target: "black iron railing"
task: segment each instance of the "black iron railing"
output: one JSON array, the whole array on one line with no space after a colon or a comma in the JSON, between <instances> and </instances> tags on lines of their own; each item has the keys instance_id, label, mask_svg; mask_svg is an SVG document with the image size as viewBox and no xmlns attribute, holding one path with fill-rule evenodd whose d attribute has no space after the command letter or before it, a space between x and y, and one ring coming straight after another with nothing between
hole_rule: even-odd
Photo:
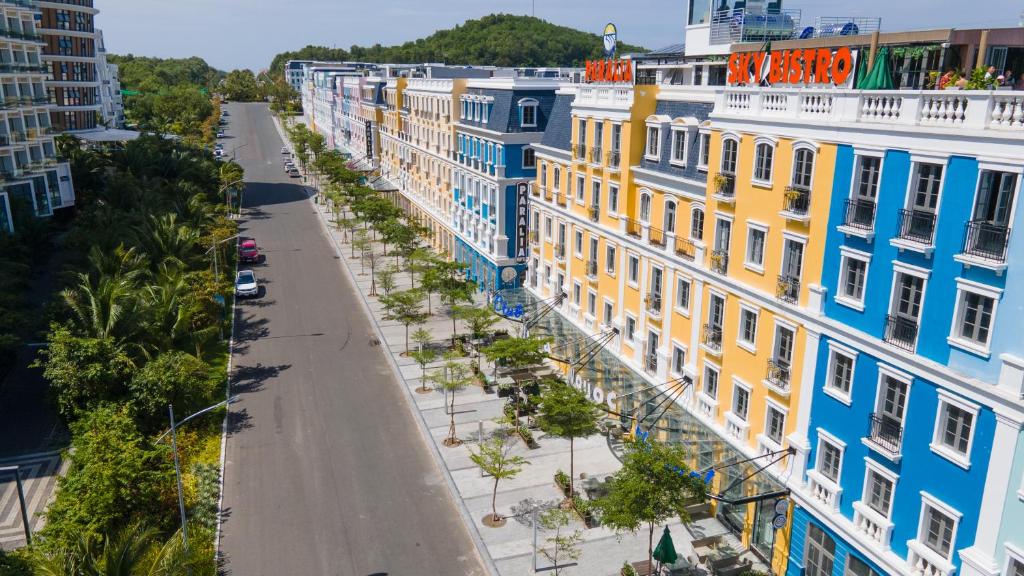
<instances>
[{"instance_id":1,"label":"black iron railing","mask_svg":"<svg viewBox=\"0 0 1024 576\"><path fill-rule=\"evenodd\" d=\"M931 244L935 228L936 214L927 211L899 209L899 228L897 233L898 239L908 240L928 245Z\"/></svg>"},{"instance_id":2,"label":"black iron railing","mask_svg":"<svg viewBox=\"0 0 1024 576\"><path fill-rule=\"evenodd\" d=\"M627 235L633 236L638 238L641 237L641 223L636 220L627 218L625 221L626 227L626 231Z\"/></svg>"},{"instance_id":3,"label":"black iron railing","mask_svg":"<svg viewBox=\"0 0 1024 576\"><path fill-rule=\"evenodd\" d=\"M589 260L586 264L586 274L588 277L597 278L598 264L597 260Z\"/></svg>"},{"instance_id":4,"label":"black iron railing","mask_svg":"<svg viewBox=\"0 0 1024 576\"><path fill-rule=\"evenodd\" d=\"M845 210L844 225L848 227L857 228L867 230L873 229L874 225L876 206L874 202L866 200L856 200L848 199L845 203Z\"/></svg>"},{"instance_id":5,"label":"black iron railing","mask_svg":"<svg viewBox=\"0 0 1024 576\"><path fill-rule=\"evenodd\" d=\"M735 193L735 174L720 173L715 179L716 193L719 196L729 198L733 197Z\"/></svg>"},{"instance_id":6,"label":"black iron railing","mask_svg":"<svg viewBox=\"0 0 1024 576\"><path fill-rule=\"evenodd\" d=\"M870 438L875 444L893 454L898 454L901 450L903 426L901 421L883 413L874 413L870 415Z\"/></svg>"},{"instance_id":7,"label":"black iron railing","mask_svg":"<svg viewBox=\"0 0 1024 576\"><path fill-rule=\"evenodd\" d=\"M602 159L602 148L595 146L590 149L589 154L591 163L600 164Z\"/></svg>"},{"instance_id":8,"label":"black iron railing","mask_svg":"<svg viewBox=\"0 0 1024 576\"><path fill-rule=\"evenodd\" d=\"M805 215L809 212L810 198L810 190L799 186L791 185L786 188L784 195L784 201L785 211L792 214Z\"/></svg>"},{"instance_id":9,"label":"black iron railing","mask_svg":"<svg viewBox=\"0 0 1024 576\"><path fill-rule=\"evenodd\" d=\"M658 359L656 354L649 354L646 359L645 366L646 370L650 373L656 373L658 368Z\"/></svg>"},{"instance_id":10,"label":"black iron railing","mask_svg":"<svg viewBox=\"0 0 1024 576\"><path fill-rule=\"evenodd\" d=\"M767 360L766 380L778 388L785 390L789 389L791 378L791 370L789 363L774 359Z\"/></svg>"},{"instance_id":11,"label":"black iron railing","mask_svg":"<svg viewBox=\"0 0 1024 576\"><path fill-rule=\"evenodd\" d=\"M900 316L890 315L887 318L884 340L887 342L899 348L912 352L914 349L918 333L919 326L916 320Z\"/></svg>"},{"instance_id":12,"label":"black iron railing","mask_svg":"<svg viewBox=\"0 0 1024 576\"><path fill-rule=\"evenodd\" d=\"M651 293L646 296L645 301L647 311L653 314L660 315L662 306L662 298L661 294L655 293Z\"/></svg>"},{"instance_id":13,"label":"black iron railing","mask_svg":"<svg viewBox=\"0 0 1024 576\"><path fill-rule=\"evenodd\" d=\"M795 303L799 300L800 284L800 279L787 275L779 275L777 281L776 297L783 301L790 303Z\"/></svg>"},{"instance_id":14,"label":"black iron railing","mask_svg":"<svg viewBox=\"0 0 1024 576\"><path fill-rule=\"evenodd\" d=\"M727 274L729 256L727 250L713 250L711 254L711 269L716 272L722 274Z\"/></svg>"},{"instance_id":15,"label":"black iron railing","mask_svg":"<svg viewBox=\"0 0 1024 576\"><path fill-rule=\"evenodd\" d=\"M713 350L721 350L722 344L722 328L723 327L711 324L704 324L703 329L703 337L702 341L704 345Z\"/></svg>"},{"instance_id":16,"label":"black iron railing","mask_svg":"<svg viewBox=\"0 0 1024 576\"><path fill-rule=\"evenodd\" d=\"M688 239L680 237L676 237L675 242L675 251L677 255L687 260L692 261L695 259L696 252L696 248L693 242Z\"/></svg>"},{"instance_id":17,"label":"black iron railing","mask_svg":"<svg viewBox=\"0 0 1024 576\"><path fill-rule=\"evenodd\" d=\"M607 152L607 164L609 168L614 169L618 169L620 165L620 152L617 151Z\"/></svg>"},{"instance_id":18,"label":"black iron railing","mask_svg":"<svg viewBox=\"0 0 1024 576\"><path fill-rule=\"evenodd\" d=\"M591 205L588 210L588 215L591 221L595 222L599 222L600 212L600 207L597 205Z\"/></svg>"},{"instance_id":19,"label":"black iron railing","mask_svg":"<svg viewBox=\"0 0 1024 576\"><path fill-rule=\"evenodd\" d=\"M1006 226L995 224L980 220L966 222L964 235L963 254L1003 262L1005 262L1008 245L1010 229Z\"/></svg>"}]
</instances>

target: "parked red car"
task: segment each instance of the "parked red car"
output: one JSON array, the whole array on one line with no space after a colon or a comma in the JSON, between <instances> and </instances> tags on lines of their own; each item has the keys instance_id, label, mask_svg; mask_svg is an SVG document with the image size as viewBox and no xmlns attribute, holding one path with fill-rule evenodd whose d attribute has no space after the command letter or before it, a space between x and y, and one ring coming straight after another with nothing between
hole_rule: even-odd
<instances>
[{"instance_id":1,"label":"parked red car","mask_svg":"<svg viewBox=\"0 0 1024 576\"><path fill-rule=\"evenodd\" d=\"M247 239L242 241L239 246L239 258L241 262L245 262L258 263L260 259L260 255L255 240L251 239Z\"/></svg>"}]
</instances>

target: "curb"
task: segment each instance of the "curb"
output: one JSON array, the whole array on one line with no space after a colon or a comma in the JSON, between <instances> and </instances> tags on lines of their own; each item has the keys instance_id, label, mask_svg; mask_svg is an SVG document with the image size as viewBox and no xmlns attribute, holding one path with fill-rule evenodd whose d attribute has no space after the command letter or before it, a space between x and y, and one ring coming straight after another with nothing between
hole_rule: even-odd
<instances>
[{"instance_id":1,"label":"curb","mask_svg":"<svg viewBox=\"0 0 1024 576\"><path fill-rule=\"evenodd\" d=\"M485 569L493 576L498 576L499 572L484 543L468 509L464 499L459 496L459 492L449 469L445 464L439 448L431 436L423 414L416 406L412 393L407 385L393 354L388 349L385 354L390 368L402 386L407 408L413 413L423 440L429 447L437 465L440 470L461 517L475 545L477 555ZM366 296L359 288L353 277L353 273L336 238L332 234L319 208L313 204L321 229L327 236L344 265L345 275L350 285L359 296L365 314L370 319L376 335L382 342L386 341L377 319L374 315Z\"/></svg>"}]
</instances>

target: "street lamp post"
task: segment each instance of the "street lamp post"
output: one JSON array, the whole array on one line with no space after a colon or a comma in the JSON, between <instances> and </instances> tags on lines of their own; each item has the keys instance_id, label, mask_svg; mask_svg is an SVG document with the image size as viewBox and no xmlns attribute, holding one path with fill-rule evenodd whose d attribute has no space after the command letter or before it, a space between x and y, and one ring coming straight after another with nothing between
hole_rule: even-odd
<instances>
[{"instance_id":1,"label":"street lamp post","mask_svg":"<svg viewBox=\"0 0 1024 576\"><path fill-rule=\"evenodd\" d=\"M27 509L26 501L20 471L20 466L15 465L13 466L0 467L0 473L4 473L9 472L14 474L21 512L25 537L26 539L26 544L31 545L32 539L30 520Z\"/></svg>"},{"instance_id":2,"label":"street lamp post","mask_svg":"<svg viewBox=\"0 0 1024 576\"><path fill-rule=\"evenodd\" d=\"M181 522L181 526L183 546L187 555L188 549L188 540L185 504L184 503L183 487L179 456L176 441L176 430L183 424L196 417L236 401L236 397L230 397L225 400L196 412L176 423L172 405L168 405L170 424L170 429L157 437L156 442L161 441L167 434L171 434L171 441L177 484L177 492Z\"/></svg>"},{"instance_id":3,"label":"street lamp post","mask_svg":"<svg viewBox=\"0 0 1024 576\"><path fill-rule=\"evenodd\" d=\"M219 245L234 239L236 239L241 235L237 235L237 234L230 237L220 241L214 243L206 252L208 255L212 250L213 254L213 260L214 268L215 280L219 278L219 273L217 255L217 251L215 250Z\"/></svg>"},{"instance_id":4,"label":"street lamp post","mask_svg":"<svg viewBox=\"0 0 1024 576\"><path fill-rule=\"evenodd\" d=\"M244 184L244 178L239 178L220 187L217 193L218 196L221 192L225 192L226 202L226 207L229 217L230 217L232 210L231 211L230 197L225 190L235 185L240 183ZM240 202L239 211L241 210L241 204Z\"/></svg>"}]
</instances>

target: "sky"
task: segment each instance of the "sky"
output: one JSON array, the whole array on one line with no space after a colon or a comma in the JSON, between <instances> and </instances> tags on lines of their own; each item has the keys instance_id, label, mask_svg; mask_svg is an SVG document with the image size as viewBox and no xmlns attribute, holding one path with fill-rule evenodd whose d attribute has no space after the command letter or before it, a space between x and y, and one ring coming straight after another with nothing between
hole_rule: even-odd
<instances>
[{"instance_id":1,"label":"sky","mask_svg":"<svg viewBox=\"0 0 1024 576\"><path fill-rule=\"evenodd\" d=\"M347 48L353 45L394 44L423 37L461 22L495 12L534 15L555 23L598 33L609 20L618 26L620 40L652 49L684 41L686 0L507 0L499 5L481 0L191 0L96 0L98 27L103 29L107 48L111 53L166 57L199 56L218 69L250 68L256 71L267 67L275 54L313 44ZM785 8L803 9L803 25L812 24L816 16L881 16L883 31L917 30L931 28L1009 27L1018 25L1024 4L1013 0L784 0Z\"/></svg>"}]
</instances>

